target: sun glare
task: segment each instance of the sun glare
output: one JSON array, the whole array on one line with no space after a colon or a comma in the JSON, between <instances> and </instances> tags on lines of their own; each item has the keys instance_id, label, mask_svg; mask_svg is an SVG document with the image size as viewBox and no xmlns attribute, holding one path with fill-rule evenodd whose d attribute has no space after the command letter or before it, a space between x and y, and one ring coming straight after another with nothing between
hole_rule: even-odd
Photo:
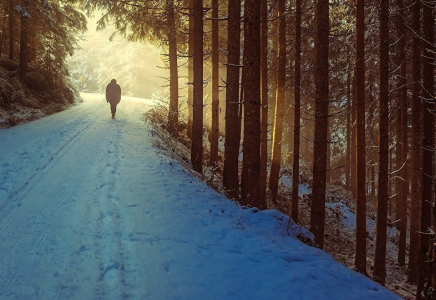
<instances>
[{"instance_id":1,"label":"sun glare","mask_svg":"<svg viewBox=\"0 0 436 300\"><path fill-rule=\"evenodd\" d=\"M163 66L159 49L155 46L146 42L131 42L116 32L116 29L110 25L105 29L96 31L98 16L88 17L88 30L81 39L78 44L78 48L68 62L70 75L76 86L81 92L96 93L102 93L104 89L111 79L115 78L121 86L123 95L141 98L151 98L153 94L162 89L165 84L165 79L167 72Z\"/></svg>"}]
</instances>

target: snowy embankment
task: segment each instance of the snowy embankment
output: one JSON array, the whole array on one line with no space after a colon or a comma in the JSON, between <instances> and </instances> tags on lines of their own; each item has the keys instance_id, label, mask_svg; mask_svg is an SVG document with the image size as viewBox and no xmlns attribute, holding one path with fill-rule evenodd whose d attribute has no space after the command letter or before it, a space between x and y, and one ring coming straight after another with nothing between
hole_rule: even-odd
<instances>
[{"instance_id":1,"label":"snowy embankment","mask_svg":"<svg viewBox=\"0 0 436 300\"><path fill-rule=\"evenodd\" d=\"M303 244L293 234L294 226L289 227L288 218L276 211L258 212L254 209L245 209L219 195L183 169L180 164L152 146L152 138L141 117L151 104L147 101L122 100L115 120L110 119L109 108L101 96L87 94L83 103L68 110L37 121L0 131L0 279L0 299L398 299L396 295L365 277L339 264L323 251Z\"/></svg>"}]
</instances>

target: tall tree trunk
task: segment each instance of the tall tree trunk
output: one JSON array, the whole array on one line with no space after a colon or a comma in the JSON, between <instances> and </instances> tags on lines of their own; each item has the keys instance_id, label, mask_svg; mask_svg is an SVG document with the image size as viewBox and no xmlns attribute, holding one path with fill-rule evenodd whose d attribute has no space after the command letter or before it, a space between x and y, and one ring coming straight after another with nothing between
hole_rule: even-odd
<instances>
[{"instance_id":1,"label":"tall tree trunk","mask_svg":"<svg viewBox=\"0 0 436 300\"><path fill-rule=\"evenodd\" d=\"M356 9L356 66L355 64L356 88L355 98L356 106L356 178L356 245L355 264L356 270L362 273L366 273L366 186L366 179L365 146L365 61L364 44L365 22L365 7L364 0L357 0Z\"/></svg>"},{"instance_id":2,"label":"tall tree trunk","mask_svg":"<svg viewBox=\"0 0 436 300\"><path fill-rule=\"evenodd\" d=\"M404 4L403 0L398 0L398 7L399 13L397 17L398 35L401 38L398 45L399 55L399 60L401 65L400 70L400 78L399 82L400 90L400 96L398 116L398 126L399 133L398 138L401 142L399 144L399 151L397 159L397 169L403 167L399 173L401 179L397 181L398 203L400 207L399 214L400 220L398 224L398 229L400 233L399 244L398 261L401 265L405 265L406 247L407 210L407 203L408 187L409 183L408 179L407 158L407 148L408 144L407 131L407 79L407 65L405 52L406 44L406 30L404 16Z\"/></svg>"},{"instance_id":3,"label":"tall tree trunk","mask_svg":"<svg viewBox=\"0 0 436 300\"><path fill-rule=\"evenodd\" d=\"M419 225L421 196L420 192L421 182L421 174L420 170L421 166L421 127L420 120L422 112L420 95L421 91L420 82L421 78L420 45L420 0L415 0L412 5L413 22L412 27L414 32L413 36L412 65L412 74L413 78L412 87L412 111L411 158L411 195L410 226L410 245L419 245ZM418 274L418 258L419 254L418 247L410 247L408 268L409 268L408 280L412 283L416 283Z\"/></svg>"},{"instance_id":4,"label":"tall tree trunk","mask_svg":"<svg viewBox=\"0 0 436 300\"><path fill-rule=\"evenodd\" d=\"M2 27L1 31L0 44L0 57L3 52L3 47L5 35L5 30L6 24L8 20L8 16L7 18L8 13L8 9L5 8L4 10L3 17Z\"/></svg>"},{"instance_id":5,"label":"tall tree trunk","mask_svg":"<svg viewBox=\"0 0 436 300\"><path fill-rule=\"evenodd\" d=\"M389 164L389 27L389 0L380 0L379 13L380 28L379 33L379 70L380 74L379 83L379 161L378 188L377 210L376 227L376 233L374 267L374 279L384 285L386 274L386 253L387 231L387 207L389 199L388 182L389 184L389 172L388 168Z\"/></svg>"},{"instance_id":6,"label":"tall tree trunk","mask_svg":"<svg viewBox=\"0 0 436 300\"><path fill-rule=\"evenodd\" d=\"M299 194L298 196L300 164L300 124L301 102L301 91L300 87L301 83L301 19L302 15L301 6L301 0L296 0L295 33L295 68L294 91L294 98L295 102L294 107L294 139L293 162L292 192L292 205L291 216L294 222L298 222Z\"/></svg>"},{"instance_id":7,"label":"tall tree trunk","mask_svg":"<svg viewBox=\"0 0 436 300\"><path fill-rule=\"evenodd\" d=\"M271 37L272 41L271 60L271 66L269 70L271 74L271 80L269 88L271 91L271 96L269 99L269 116L270 124L274 123L273 117L274 118L275 107L275 103L277 95L278 67L278 24L277 20L273 20L271 26ZM268 149L272 149L272 139L270 139ZM276 5L272 8L273 14L276 12Z\"/></svg>"},{"instance_id":8,"label":"tall tree trunk","mask_svg":"<svg viewBox=\"0 0 436 300\"><path fill-rule=\"evenodd\" d=\"M261 29L261 135L260 158L260 171L259 194L260 202L263 208L267 207L266 202L267 172L268 150L268 0L261 0L261 14L262 18Z\"/></svg>"},{"instance_id":9,"label":"tall tree trunk","mask_svg":"<svg viewBox=\"0 0 436 300\"><path fill-rule=\"evenodd\" d=\"M277 97L275 103L275 119L273 133L273 140L270 175L269 180L269 186L273 200L277 198L279 176L281 164L283 128L284 106L284 99L286 79L286 25L285 4L285 0L278 0L279 30L278 29L279 39L279 51L277 81Z\"/></svg>"},{"instance_id":10,"label":"tall tree trunk","mask_svg":"<svg viewBox=\"0 0 436 300\"><path fill-rule=\"evenodd\" d=\"M212 107L211 120L210 139L211 143L210 148L210 155L209 164L212 165L216 163L218 159L218 149L219 127L219 54L218 50L219 44L218 36L219 38L218 19L218 0L212 0Z\"/></svg>"},{"instance_id":11,"label":"tall tree trunk","mask_svg":"<svg viewBox=\"0 0 436 300\"><path fill-rule=\"evenodd\" d=\"M356 119L357 111L356 106L357 108L356 101L356 73L354 73L352 80L352 88L351 107L351 142L350 140L351 147L351 151L350 174L350 188L352 192L353 199L356 199L356 171L357 159L356 155L357 151L356 136Z\"/></svg>"},{"instance_id":12,"label":"tall tree trunk","mask_svg":"<svg viewBox=\"0 0 436 300\"><path fill-rule=\"evenodd\" d=\"M423 123L422 132L423 142L422 147L423 151L422 162L422 186L421 213L420 232L425 233L429 233L431 225L432 199L432 190L435 138L435 99L434 72L435 46L434 48L435 36L434 28L435 16L434 12L435 4L432 0L423 5L423 38L425 42L423 60L423 90L422 94L423 104ZM421 292L423 292L425 283L434 285L426 276L429 276L428 271L430 267L435 267L430 263L431 257L431 253L427 254L429 247L429 235L427 234L420 234L419 239L420 250L419 255L419 262L417 292L417 299L421 299Z\"/></svg>"},{"instance_id":13,"label":"tall tree trunk","mask_svg":"<svg viewBox=\"0 0 436 300\"><path fill-rule=\"evenodd\" d=\"M228 26L228 52L227 75L226 104L225 131L225 151L224 156L223 185L227 196L233 199L239 198L239 188L238 163L240 140L240 127L238 117L240 106L239 96L240 56L240 36L241 4L241 0L229 0L228 5L228 13L229 17Z\"/></svg>"},{"instance_id":14,"label":"tall tree trunk","mask_svg":"<svg viewBox=\"0 0 436 300\"><path fill-rule=\"evenodd\" d=\"M193 116L192 137L191 158L193 169L202 174L203 144L203 0L194 0L194 60L193 97Z\"/></svg>"},{"instance_id":15,"label":"tall tree trunk","mask_svg":"<svg viewBox=\"0 0 436 300\"><path fill-rule=\"evenodd\" d=\"M327 154L326 159L327 157L326 168L326 181L327 183L331 182L332 171L331 160L332 151L331 146L332 148L331 142L330 144L331 138L330 121L328 118L327 123L327 142L328 140L327 147Z\"/></svg>"},{"instance_id":16,"label":"tall tree trunk","mask_svg":"<svg viewBox=\"0 0 436 300\"><path fill-rule=\"evenodd\" d=\"M29 35L29 62L33 63L36 62L37 58L37 34L34 32L30 32L28 33ZM0 41L0 50L2 46ZM0 52L1 54L1 49Z\"/></svg>"},{"instance_id":17,"label":"tall tree trunk","mask_svg":"<svg viewBox=\"0 0 436 300\"><path fill-rule=\"evenodd\" d=\"M371 171L370 177L371 179L371 190L370 199L374 200L373 201L374 203L376 195L375 193L376 187L376 179L375 174L376 164L373 162L370 167Z\"/></svg>"},{"instance_id":18,"label":"tall tree trunk","mask_svg":"<svg viewBox=\"0 0 436 300\"><path fill-rule=\"evenodd\" d=\"M9 8L8 6L9 16L8 20L9 22L9 58L10 60L14 60L15 56L14 57L15 51L15 17L14 2L13 0L9 0Z\"/></svg>"},{"instance_id":19,"label":"tall tree trunk","mask_svg":"<svg viewBox=\"0 0 436 300\"><path fill-rule=\"evenodd\" d=\"M169 61L170 73L170 102L168 114L168 130L170 134L175 135L177 134L178 114L178 76L177 53L177 42L176 38L175 17L174 12L175 14L174 0L166 0L167 18L168 26L167 30L168 30Z\"/></svg>"},{"instance_id":20,"label":"tall tree trunk","mask_svg":"<svg viewBox=\"0 0 436 300\"><path fill-rule=\"evenodd\" d=\"M187 136L192 139L192 130L193 108L193 94L194 62L193 56L194 52L194 10L193 8L194 4L194 0L189 0L189 11L188 9L189 15L188 20L189 24L188 45L188 97L187 101L188 111Z\"/></svg>"},{"instance_id":21,"label":"tall tree trunk","mask_svg":"<svg viewBox=\"0 0 436 300\"><path fill-rule=\"evenodd\" d=\"M317 30L315 39L316 59L315 84L316 91L315 106L315 125L314 148L313 175L313 184L312 193L313 197L311 213L311 230L315 238L315 242L319 248L323 249L324 235L325 207L326 179L327 145L328 111L329 101L329 71L328 64L329 42L329 0L318 0L316 6L316 18L317 22L316 26Z\"/></svg>"},{"instance_id":22,"label":"tall tree trunk","mask_svg":"<svg viewBox=\"0 0 436 300\"><path fill-rule=\"evenodd\" d=\"M295 13L287 13L287 17L286 36L285 38L286 42L286 52L290 54L287 56L285 70L286 68L285 100L284 103L285 107L284 111L285 115L285 121L283 131L283 141L285 148L285 154L284 161L288 167L292 167L293 159L293 154L294 142L293 137L294 111L293 107L294 103L293 99L294 89L294 73L293 62L295 62L295 48L293 44L294 40L293 38L295 30L294 26L295 24ZM290 3L292 7L295 6L295 0L290 1L286 1L286 3Z\"/></svg>"},{"instance_id":23,"label":"tall tree trunk","mask_svg":"<svg viewBox=\"0 0 436 300\"><path fill-rule=\"evenodd\" d=\"M244 12L244 103L244 129L242 182L243 186L242 195L242 202L246 204L259 207L259 189L260 167L260 108L261 104L260 97L260 2L257 0L246 0Z\"/></svg>"},{"instance_id":24,"label":"tall tree trunk","mask_svg":"<svg viewBox=\"0 0 436 300\"><path fill-rule=\"evenodd\" d=\"M28 15L24 14L24 12L21 12L21 18L20 39L20 47L19 66L18 71L19 69L19 76L20 80L24 80L25 77L27 73L28 63L28 58L29 60L28 53L28 25L29 19ZM24 2L23 6L27 9L27 2Z\"/></svg>"},{"instance_id":25,"label":"tall tree trunk","mask_svg":"<svg viewBox=\"0 0 436 300\"><path fill-rule=\"evenodd\" d=\"M350 179L351 173L351 132L352 128L351 124L352 120L352 113L351 86L351 70L350 51L347 46L347 108L346 127L347 131L346 140L346 157L345 180L345 186L348 191L351 187L350 185L351 177Z\"/></svg>"}]
</instances>

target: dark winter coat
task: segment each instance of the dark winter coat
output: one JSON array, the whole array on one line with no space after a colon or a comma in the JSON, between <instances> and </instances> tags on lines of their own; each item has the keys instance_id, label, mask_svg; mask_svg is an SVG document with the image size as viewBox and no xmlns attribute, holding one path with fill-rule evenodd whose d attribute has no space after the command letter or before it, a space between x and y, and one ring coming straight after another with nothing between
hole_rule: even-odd
<instances>
[{"instance_id":1,"label":"dark winter coat","mask_svg":"<svg viewBox=\"0 0 436 300\"><path fill-rule=\"evenodd\" d=\"M112 104L119 103L121 99L121 89L119 85L115 82L112 82L108 84L106 90L106 100L110 102Z\"/></svg>"}]
</instances>

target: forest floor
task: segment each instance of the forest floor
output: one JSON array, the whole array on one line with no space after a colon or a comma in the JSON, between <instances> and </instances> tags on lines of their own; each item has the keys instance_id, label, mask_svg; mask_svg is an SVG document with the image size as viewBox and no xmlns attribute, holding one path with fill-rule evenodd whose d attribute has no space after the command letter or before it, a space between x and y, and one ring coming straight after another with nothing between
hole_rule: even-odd
<instances>
[{"instance_id":1,"label":"forest floor","mask_svg":"<svg viewBox=\"0 0 436 300\"><path fill-rule=\"evenodd\" d=\"M18 67L18 63L5 58L4 55L0 58L0 128L7 128L19 124L36 120L48 115L64 110L80 101L79 93L71 86L68 80L59 78L55 79L42 70L35 68L31 63L28 67L28 72L23 80L19 80L17 71Z\"/></svg>"},{"instance_id":2,"label":"forest floor","mask_svg":"<svg viewBox=\"0 0 436 300\"><path fill-rule=\"evenodd\" d=\"M328 184L327 191L325 237L324 250L345 266L353 269L355 253L355 205L350 191L345 190L342 186ZM412 285L407 282L407 266L402 266L397 262L399 233L395 227L389 226L388 231L386 287L405 299L416 299L416 285ZM186 130L182 131L176 140L172 139L161 128L165 127L165 115L160 108L153 110L149 116L155 124L161 124L156 131L160 136L161 148L170 148L173 155L184 164L185 169L190 169L190 141L186 135ZM220 140L220 159L217 165L212 167L207 164L209 154L208 149L207 135L205 133L203 175L203 180L210 186L223 194L222 177L223 160L222 160L223 140ZM304 179L299 188L299 224L306 228L310 228L310 204L309 195L311 190L309 182L311 181L308 170L303 170L300 177ZM281 172L279 188L279 196L276 204L269 200L269 207L277 209L287 215L291 210L289 201L291 194L292 170L285 170ZM375 203L369 202L367 208L367 277L372 278L375 237L375 222L376 208ZM304 243L312 244L303 238ZM407 253L410 248L407 244Z\"/></svg>"},{"instance_id":3,"label":"forest floor","mask_svg":"<svg viewBox=\"0 0 436 300\"><path fill-rule=\"evenodd\" d=\"M324 250L331 255L338 261L350 268L354 268L355 250L355 220L354 205L350 191L345 191L342 187L329 185L328 188L328 198L330 202L326 203L326 214L325 235ZM412 285L407 282L407 266L402 266L397 262L398 246L397 247L399 232L393 227L388 227L388 239L386 269L387 274L386 281L386 287L407 300L416 298L416 285ZM367 208L367 250L367 269L368 275L371 279L373 264L375 238L375 207L371 203ZM307 194L300 197L300 224L307 228L310 228L310 204ZM288 202L284 201L284 196L281 201L280 206L290 212ZM306 192L310 192L309 187Z\"/></svg>"},{"instance_id":4,"label":"forest floor","mask_svg":"<svg viewBox=\"0 0 436 300\"><path fill-rule=\"evenodd\" d=\"M364 276L345 267L323 251L302 243L296 236L310 236L307 231L291 222L287 216L276 210L261 211L241 206L211 189L172 155L171 149L158 147L159 143L152 126L144 124L143 113L152 107L151 101L122 99L115 120L111 120L109 108L102 95L83 95L84 102L70 109L30 123L0 130L0 279L0 299L235 299L400 299L395 294Z\"/></svg>"}]
</instances>

